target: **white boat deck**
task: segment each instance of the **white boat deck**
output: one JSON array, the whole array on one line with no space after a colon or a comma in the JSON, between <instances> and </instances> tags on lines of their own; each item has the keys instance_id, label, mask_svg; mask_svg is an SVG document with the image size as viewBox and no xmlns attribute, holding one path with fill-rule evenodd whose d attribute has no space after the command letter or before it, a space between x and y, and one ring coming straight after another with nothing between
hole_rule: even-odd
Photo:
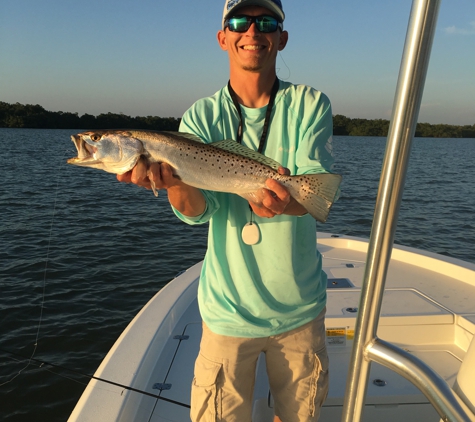
<instances>
[{"instance_id":1,"label":"white boat deck","mask_svg":"<svg viewBox=\"0 0 475 422\"><path fill-rule=\"evenodd\" d=\"M407 248L394 249L387 277L378 336L407 350L423 360L452 385L475 332L475 265ZM196 294L200 263L173 281L148 303L122 335L97 371L96 376L186 404L189 400L194 361L197 354L201 335L201 321L197 307ZM327 343L330 356L330 390L321 415L321 421L340 421L355 323L365 265L367 242L360 239L319 234L319 247L324 259L324 268L329 278L327 314ZM189 420L189 409L181 406L98 381L91 380L69 421L171 421L184 422ZM372 363L364 414L364 421L438 421L439 417L424 395L408 381L380 365ZM255 391L254 422L272 421L273 414L264 365L259 364Z\"/></svg>"}]
</instances>

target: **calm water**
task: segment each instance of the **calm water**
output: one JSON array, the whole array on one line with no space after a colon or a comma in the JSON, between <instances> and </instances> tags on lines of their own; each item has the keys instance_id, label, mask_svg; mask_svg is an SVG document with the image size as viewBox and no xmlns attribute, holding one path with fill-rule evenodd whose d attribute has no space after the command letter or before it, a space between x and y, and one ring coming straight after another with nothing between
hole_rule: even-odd
<instances>
[{"instance_id":1,"label":"calm water","mask_svg":"<svg viewBox=\"0 0 475 422\"><path fill-rule=\"evenodd\" d=\"M75 155L73 144L68 140L75 130L44 130L0 129L0 165L2 177L0 188L0 349L28 356L34 351L44 290L44 305L35 358L92 374L116 339L132 318L153 295L180 271L203 259L206 241L206 227L190 227L178 221L170 210L164 193L157 199L149 192L133 186L118 183L113 174L65 165L66 159ZM475 263L475 170L475 139L415 139L396 236L396 242L469 261ZM358 236L369 237L385 143L385 138L335 137L335 150L338 172L344 175L341 198L334 206L327 223L318 230ZM32 364L17 377L0 387L0 420L5 421L65 421L85 387L86 379L59 369ZM0 352L0 384L9 380L25 367L25 359Z\"/></svg>"}]
</instances>

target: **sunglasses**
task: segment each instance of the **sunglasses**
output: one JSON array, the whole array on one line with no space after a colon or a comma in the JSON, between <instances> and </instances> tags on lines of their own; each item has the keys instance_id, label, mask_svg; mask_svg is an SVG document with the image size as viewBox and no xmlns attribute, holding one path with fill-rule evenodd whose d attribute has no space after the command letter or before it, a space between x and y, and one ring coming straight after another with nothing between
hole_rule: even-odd
<instances>
[{"instance_id":1,"label":"sunglasses","mask_svg":"<svg viewBox=\"0 0 475 422\"><path fill-rule=\"evenodd\" d=\"M258 30L263 33L270 33L275 32L279 28L281 31L283 28L283 23L276 18L272 16L265 15L257 16L250 16L243 15L239 16L234 16L226 19L224 23L224 29L229 28L230 31L235 32L243 33L247 31L254 22Z\"/></svg>"}]
</instances>

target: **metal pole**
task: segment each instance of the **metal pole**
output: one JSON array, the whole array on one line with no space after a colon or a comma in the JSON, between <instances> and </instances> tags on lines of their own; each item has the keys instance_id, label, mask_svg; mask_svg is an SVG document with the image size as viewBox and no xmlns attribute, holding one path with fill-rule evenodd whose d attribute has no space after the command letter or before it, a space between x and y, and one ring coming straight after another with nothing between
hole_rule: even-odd
<instances>
[{"instance_id":1,"label":"metal pole","mask_svg":"<svg viewBox=\"0 0 475 422\"><path fill-rule=\"evenodd\" d=\"M370 361L364 349L375 341L387 270L390 260L398 214L405 178L412 139L415 131L438 13L440 0L414 0L412 6L398 81L379 188L369 246L353 346L343 407L342 422L359 422L362 416L370 367Z\"/></svg>"},{"instance_id":2,"label":"metal pole","mask_svg":"<svg viewBox=\"0 0 475 422\"><path fill-rule=\"evenodd\" d=\"M465 403L458 397L444 380L426 364L415 356L381 339L376 339L372 347L367 349L368 355L372 361L377 362L406 378L422 391L429 400L443 421L464 422L471 422L475 421L475 417Z\"/></svg>"}]
</instances>

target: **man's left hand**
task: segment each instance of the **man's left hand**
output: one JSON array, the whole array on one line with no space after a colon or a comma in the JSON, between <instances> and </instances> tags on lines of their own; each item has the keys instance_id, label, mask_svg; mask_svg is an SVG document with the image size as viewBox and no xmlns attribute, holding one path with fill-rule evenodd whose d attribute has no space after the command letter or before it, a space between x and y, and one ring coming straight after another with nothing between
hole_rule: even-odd
<instances>
[{"instance_id":1,"label":"man's left hand","mask_svg":"<svg viewBox=\"0 0 475 422\"><path fill-rule=\"evenodd\" d=\"M277 181L273 179L267 179L266 184L266 188L262 188L258 195L261 200L259 203L250 202L251 207L256 215L262 217L271 218L277 215L283 214L291 199L290 194L286 187L285 187ZM279 167L278 172L283 175L290 175L289 169L283 167Z\"/></svg>"}]
</instances>

